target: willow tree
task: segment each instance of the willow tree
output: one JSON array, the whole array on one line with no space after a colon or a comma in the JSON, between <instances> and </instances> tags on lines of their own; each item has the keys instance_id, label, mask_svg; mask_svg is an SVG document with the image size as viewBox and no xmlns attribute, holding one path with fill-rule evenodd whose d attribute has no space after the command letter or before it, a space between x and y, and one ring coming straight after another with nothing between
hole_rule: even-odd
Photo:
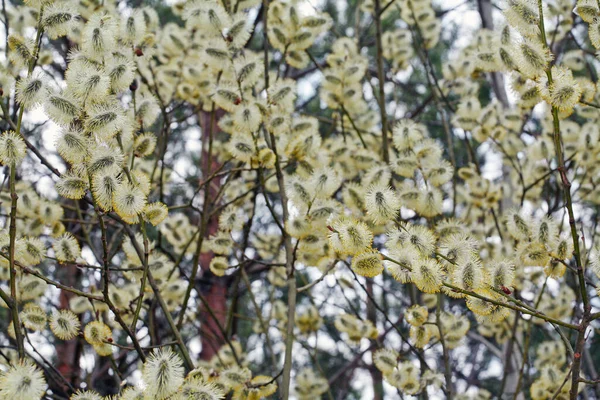
<instances>
[{"instance_id":1,"label":"willow tree","mask_svg":"<svg viewBox=\"0 0 600 400\"><path fill-rule=\"evenodd\" d=\"M596 346L600 304L596 290L600 275L600 247L596 242L600 196L600 118L595 49L600 49L600 3L592 0L510 0L503 5L487 1L450 5L421 0L322 2L265 0L195 0L148 6L141 2L81 0L28 0L24 4L2 1L3 54L0 58L0 140L2 229L0 235L0 399L307 399L402 398L410 396L456 399L574 399L600 396ZM457 33L458 21L477 10L483 22L466 38Z\"/></svg>"}]
</instances>

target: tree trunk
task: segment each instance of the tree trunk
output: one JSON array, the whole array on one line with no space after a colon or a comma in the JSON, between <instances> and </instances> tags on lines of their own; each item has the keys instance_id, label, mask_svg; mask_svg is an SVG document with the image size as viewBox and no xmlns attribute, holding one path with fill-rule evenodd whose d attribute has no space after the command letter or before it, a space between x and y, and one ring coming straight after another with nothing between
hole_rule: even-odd
<instances>
[{"instance_id":1,"label":"tree trunk","mask_svg":"<svg viewBox=\"0 0 600 400\"><path fill-rule=\"evenodd\" d=\"M211 311L212 316L203 306L200 313L201 323L200 333L202 346L200 358L204 360L210 360L225 342L218 325L225 328L227 309L227 289L225 277L218 277L211 273L209 269L210 262L215 255L211 252L207 252L200 255L199 261L202 280L202 284L196 285ZM214 135L218 130L218 120L225 113L221 110L216 110L213 117L211 112L201 112L199 117L202 136L203 149L201 162L204 173L202 179L207 178L211 172L216 170L221 166L214 156L209 156L209 143ZM213 206L212 201L217 195L220 185L220 178L214 178L208 187L207 201L204 207L206 209ZM217 232L219 228L218 223L219 214L215 213L208 221L204 234L206 239ZM218 319L215 322L213 315Z\"/></svg>"},{"instance_id":2,"label":"tree trunk","mask_svg":"<svg viewBox=\"0 0 600 400\"><path fill-rule=\"evenodd\" d=\"M81 346L80 339L77 337L68 341L56 340L55 345L57 358L56 365L57 370L64 376L66 380L70 382L72 386L76 387L79 383L81 373L79 359L81 355ZM60 271L63 272L58 280L68 286L75 286L80 276L80 271L73 265L60 266ZM74 294L61 290L59 297L59 304L61 309L69 309L69 301Z\"/></svg>"}]
</instances>

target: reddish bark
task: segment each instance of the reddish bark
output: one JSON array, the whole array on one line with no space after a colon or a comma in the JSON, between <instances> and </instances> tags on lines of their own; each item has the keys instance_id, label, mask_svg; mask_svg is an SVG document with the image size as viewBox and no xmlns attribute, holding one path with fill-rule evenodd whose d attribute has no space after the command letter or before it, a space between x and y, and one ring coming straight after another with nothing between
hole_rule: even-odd
<instances>
[{"instance_id":1,"label":"reddish bark","mask_svg":"<svg viewBox=\"0 0 600 400\"><path fill-rule=\"evenodd\" d=\"M218 321L203 307L200 314L201 322L200 334L201 334L202 347L200 358L204 360L210 360L225 342L218 325L224 328L226 324L227 306L227 289L225 280L212 274L208 268L214 255L211 251L200 255L199 262L202 276L209 281L209 285L202 285L202 295L211 311ZM203 149L201 161L204 173L202 179L206 179L212 171L216 171L220 166L219 162L214 157L210 157L208 152L211 131L213 136L218 132L218 120L225 113L221 110L216 110L213 117L210 112L201 112L200 117L200 124L202 131L202 137ZM219 230L218 221L219 214L214 214L208 222L203 237L208 238ZM217 196L221 182L218 177L211 181L206 205L213 205L211 200ZM209 167L208 163L209 158L211 159ZM211 120L213 124L210 128Z\"/></svg>"},{"instance_id":2,"label":"reddish bark","mask_svg":"<svg viewBox=\"0 0 600 400\"><path fill-rule=\"evenodd\" d=\"M220 332L219 323L222 328L226 325L227 305L227 289L223 280L211 274L212 282L210 287L206 292L202 293L213 314L219 322L218 324L207 310L203 308L201 312L201 326L200 330L202 343L202 349L199 357L204 360L208 360L212 358L225 341ZM201 255L200 265L203 271L207 271L208 267L213 256L213 253L206 253Z\"/></svg>"},{"instance_id":3,"label":"reddish bark","mask_svg":"<svg viewBox=\"0 0 600 400\"><path fill-rule=\"evenodd\" d=\"M75 387L79 384L81 370L80 369L79 360L81 348L78 337L68 341L57 340L55 346L57 358L56 367L59 372ZM69 286L75 286L81 272L74 265L65 265L60 267L63 273L59 281ZM59 297L59 304L61 309L69 309L69 300L73 297L72 293L61 290Z\"/></svg>"}]
</instances>

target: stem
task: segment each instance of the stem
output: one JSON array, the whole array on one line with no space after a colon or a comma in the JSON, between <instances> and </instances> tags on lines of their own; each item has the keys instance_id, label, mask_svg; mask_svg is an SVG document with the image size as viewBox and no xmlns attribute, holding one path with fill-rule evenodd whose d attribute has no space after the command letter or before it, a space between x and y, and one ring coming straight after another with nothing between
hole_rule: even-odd
<instances>
[{"instance_id":1,"label":"stem","mask_svg":"<svg viewBox=\"0 0 600 400\"><path fill-rule=\"evenodd\" d=\"M456 291L491 303L495 305L508 308L526 314L539 318L551 323L575 330L579 330L579 325L570 324L556 319L543 314L538 311L515 306L511 304L491 299L473 292L466 290L464 290L449 283L444 282L443 285L452 289Z\"/></svg>"},{"instance_id":2,"label":"stem","mask_svg":"<svg viewBox=\"0 0 600 400\"><path fill-rule=\"evenodd\" d=\"M148 271L148 280L153 290L154 294L158 301L161 308L174 335L178 345L180 351L184 359L184 363L189 370L194 369L194 365L192 361L186 346L176 325L168 309L168 307L161 295L160 290L154 280L150 271Z\"/></svg>"},{"instance_id":3,"label":"stem","mask_svg":"<svg viewBox=\"0 0 600 400\"><path fill-rule=\"evenodd\" d=\"M285 353L283 374L282 387L282 399L287 400L289 397L291 377L292 357L292 350L294 342L293 330L294 329L297 290L296 285L295 270L293 258L293 248L291 238L285 229L282 232L286 256L286 264L288 295L288 316L286 337L285 344ZM275 166L282 206L282 210L284 225L288 218L288 204L283 175L280 163L280 159L276 149L276 140L273 134L270 133L272 148L275 154L276 158Z\"/></svg>"},{"instance_id":4,"label":"stem","mask_svg":"<svg viewBox=\"0 0 600 400\"><path fill-rule=\"evenodd\" d=\"M499 398L503 398L502 397L504 393L508 377L511 372L512 367L511 367L513 351L515 344L517 332L518 324L520 316L519 314L515 312L515 319L513 325L512 324L511 336L509 340L504 364L503 373L501 384L499 392ZM515 368L519 366L516 363ZM528 325L533 325L533 322ZM524 351L528 351L525 348Z\"/></svg>"},{"instance_id":5,"label":"stem","mask_svg":"<svg viewBox=\"0 0 600 400\"><path fill-rule=\"evenodd\" d=\"M98 216L101 233L101 239L103 251L102 259L103 267L103 285L102 289L104 301L113 313L118 323L130 338L135 349L139 356L141 361L145 362L146 358L140 344L135 335L135 321L130 329L120 315L120 313L110 299L109 294L110 274L109 253L107 239L107 231L103 216L98 206L93 192L91 192L95 210Z\"/></svg>"},{"instance_id":6,"label":"stem","mask_svg":"<svg viewBox=\"0 0 600 400\"><path fill-rule=\"evenodd\" d=\"M449 352L447 347L445 341L441 319L441 314L443 307L443 303L444 297L440 292L438 295L438 302L436 312L436 323L438 327L440 336L440 343L442 347L443 355L444 368L444 372L446 384L446 395L448 400L453 400L452 372L450 362Z\"/></svg>"},{"instance_id":7,"label":"stem","mask_svg":"<svg viewBox=\"0 0 600 400\"><path fill-rule=\"evenodd\" d=\"M358 136L361 143L365 149L368 148L364 139L362 136L361 131L356 125L353 119L349 113L343 105L340 105L341 109L344 114L349 120L353 128L357 133Z\"/></svg>"},{"instance_id":8,"label":"stem","mask_svg":"<svg viewBox=\"0 0 600 400\"><path fill-rule=\"evenodd\" d=\"M574 352L574 357L572 365L572 380L570 392L570 400L576 400L577 398L583 350L585 343L585 334L590 322L591 306L589 301L581 258L581 252L579 244L579 237L577 230L574 214L571 193L571 184L566 172L564 156L562 146L562 139L560 129L560 123L558 115L558 109L552 105L553 133L553 139L558 165L558 170L562 185L565 202L565 206L567 211L573 245L573 254L575 259L580 293L583 305L583 314L578 327L579 331ZM540 32L542 41L544 45L550 51L547 42L544 23L543 6L542 0L538 0ZM547 65L546 74L548 78L548 84L552 86L553 80L551 67Z\"/></svg>"},{"instance_id":9,"label":"stem","mask_svg":"<svg viewBox=\"0 0 600 400\"><path fill-rule=\"evenodd\" d=\"M15 163L13 162L10 167L10 178L9 182L11 197L11 204L10 219L9 234L10 238L9 247L9 260L10 282L10 291L12 299L12 308L11 313L19 357L21 360L25 358L24 344L19 317L19 311L16 284L15 253L16 231L16 217L18 196L15 189L16 171Z\"/></svg>"},{"instance_id":10,"label":"stem","mask_svg":"<svg viewBox=\"0 0 600 400\"><path fill-rule=\"evenodd\" d=\"M144 253L143 256L143 270L140 288L140 293L138 297L136 307L131 324L130 326L132 330L135 330L136 324L140 314L145 291L146 282L149 271L149 265L148 261L149 257L149 247L147 234L145 224L145 222L142 218L140 227L142 232L143 238Z\"/></svg>"},{"instance_id":11,"label":"stem","mask_svg":"<svg viewBox=\"0 0 600 400\"><path fill-rule=\"evenodd\" d=\"M104 221L101 215L99 216L102 235L103 257L104 269L103 273L104 277L103 286L103 294L105 302L114 315L116 320L129 337L130 338L135 349L143 363L147 360L140 344L135 335L135 325L131 328L127 326L126 322L122 318L120 313L110 299L109 294L109 286L110 280L108 264L108 252L106 228Z\"/></svg>"},{"instance_id":12,"label":"stem","mask_svg":"<svg viewBox=\"0 0 600 400\"><path fill-rule=\"evenodd\" d=\"M179 315L177 325L179 329L182 326L192 289L194 288L195 281L200 265L200 256L202 251L202 247L207 230L207 226L212 215L209 211L210 197L210 187L212 180L206 180L205 182L203 203L204 207L200 220L199 235L196 247L196 251L193 258L192 265L192 270L190 276L188 285ZM206 165L205 176L211 176L213 127L215 120L215 106L213 103L209 120L208 133L208 141L209 143L206 155L208 159Z\"/></svg>"},{"instance_id":13,"label":"stem","mask_svg":"<svg viewBox=\"0 0 600 400\"><path fill-rule=\"evenodd\" d=\"M180 332L179 332L167 306L153 277L151 271L147 270L147 277L155 296L171 330L177 342L178 347L184 359L185 366L190 370L194 368L194 365L191 359ZM134 248L139 258L142 259L144 255L143 251L138 242L133 231L128 224L123 223L123 227L129 237Z\"/></svg>"},{"instance_id":14,"label":"stem","mask_svg":"<svg viewBox=\"0 0 600 400\"><path fill-rule=\"evenodd\" d=\"M286 254L286 264L288 295L288 318L286 331L284 363L281 390L281 398L284 400L289 400L291 378L292 358L292 352L294 341L293 332L294 328L297 290L293 257L293 248L291 239L284 227L282 230L282 236ZM280 157L277 151L276 139L272 132L268 132L270 140L270 144L276 158L275 162L276 174L281 200L283 220L282 228L288 219L288 203ZM264 80L265 78L265 90L268 98L268 88L269 83L268 76L268 53L269 45L267 35L267 27L269 0L263 0L264 45L265 69Z\"/></svg>"},{"instance_id":15,"label":"stem","mask_svg":"<svg viewBox=\"0 0 600 400\"><path fill-rule=\"evenodd\" d=\"M471 291L462 289L444 281L442 285L450 288L457 292L484 300L493 304L531 315L551 323L575 330L579 330L579 325L571 324L548 316L542 313L535 308L528 305L508 295L503 292L492 287L490 287L491 289L505 298L509 301L518 305L518 307L511 304L491 299ZM437 256L455 265L455 263L443 255L436 252L436 256ZM388 257L383 256L385 259L398 264L401 265L400 263Z\"/></svg>"},{"instance_id":16,"label":"stem","mask_svg":"<svg viewBox=\"0 0 600 400\"><path fill-rule=\"evenodd\" d=\"M15 184L16 178L16 164L13 162L10 166L10 182L11 204L9 234L9 257L10 289L12 300L12 317L19 357L21 360L25 358L24 343L19 319L19 315L18 301L16 291L15 249L16 235L16 217L18 196L16 192ZM42 24L43 6L41 6L37 23L37 30L33 58L29 60L28 71L28 76L30 76L35 66L39 52L40 40L43 33ZM22 136L21 132L21 128L24 111L23 105L19 111L18 117L15 129L15 133ZM6 27L8 31L8 24Z\"/></svg>"},{"instance_id":17,"label":"stem","mask_svg":"<svg viewBox=\"0 0 600 400\"><path fill-rule=\"evenodd\" d=\"M9 48L8 41L10 28L9 21L6 4L6 0L2 0L2 13L4 18L5 34L5 59L8 59L9 55ZM5 101L2 99L0 99L1 102Z\"/></svg>"},{"instance_id":18,"label":"stem","mask_svg":"<svg viewBox=\"0 0 600 400\"><path fill-rule=\"evenodd\" d=\"M382 32L381 21L381 7L380 0L375 0L375 8L374 15L376 30L377 73L378 77L379 95L379 104L382 127L382 146L383 160L387 163L389 163L389 148L388 139L387 118L387 114L385 104L385 95L384 90L385 78L383 66Z\"/></svg>"},{"instance_id":19,"label":"stem","mask_svg":"<svg viewBox=\"0 0 600 400\"><path fill-rule=\"evenodd\" d=\"M265 321L262 315L261 309L252 291L251 283L243 265L240 268L241 275L247 288L248 293L250 297L252 303L255 309L256 314L260 324L265 334L266 343L269 350L274 368L276 369L277 364L275 354L269 334L268 330L269 326Z\"/></svg>"},{"instance_id":20,"label":"stem","mask_svg":"<svg viewBox=\"0 0 600 400\"><path fill-rule=\"evenodd\" d=\"M513 400L516 400L520 391L523 382L524 372L526 366L528 362L529 356L529 347L531 336L531 332L534 324L527 324L527 330L525 334L525 338L523 346L523 360L519 374L517 385L515 391L513 395ZM546 278L542 287L538 295L538 297L535 303L535 307L537 307L541 301L544 292L547 286L548 279Z\"/></svg>"},{"instance_id":21,"label":"stem","mask_svg":"<svg viewBox=\"0 0 600 400\"><path fill-rule=\"evenodd\" d=\"M290 391L292 360L292 352L294 341L293 331L294 329L297 291L294 262L294 250L290 236L284 227L281 232L285 250L288 294L288 318L286 331L285 352L282 385L282 400L288 400ZM285 185L280 156L277 151L276 138L272 132L267 132L269 133L271 148L275 155L276 160L275 163L276 173L281 201L283 222L280 226L285 227L285 222L289 219L288 210L288 202L287 195L285 191Z\"/></svg>"}]
</instances>

